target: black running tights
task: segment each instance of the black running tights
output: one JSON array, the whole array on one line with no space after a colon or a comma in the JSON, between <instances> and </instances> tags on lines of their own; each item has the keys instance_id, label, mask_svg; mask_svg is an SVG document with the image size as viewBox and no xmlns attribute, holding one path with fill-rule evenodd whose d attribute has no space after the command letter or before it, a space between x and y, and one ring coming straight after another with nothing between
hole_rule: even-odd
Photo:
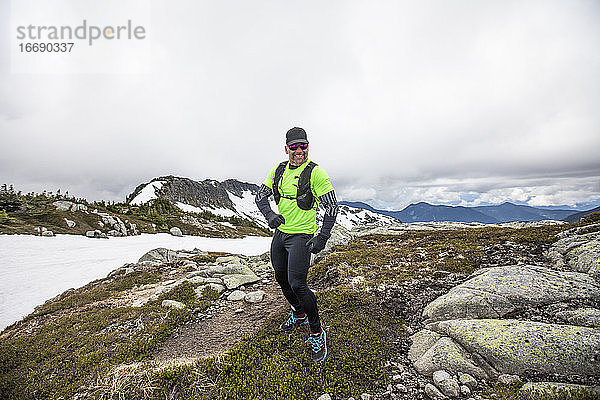
<instances>
[{"instance_id":1,"label":"black running tights","mask_svg":"<svg viewBox=\"0 0 600 400\"><path fill-rule=\"evenodd\" d=\"M285 297L297 314L304 312L308 317L311 332L315 333L321 331L321 326L319 317L316 297L307 284L307 276L310 264L310 258L311 254L306 245L307 241L312 238L312 234L290 234L282 232L276 229L272 240L270 253L272 263L275 273L275 277L280 286Z\"/></svg>"}]
</instances>

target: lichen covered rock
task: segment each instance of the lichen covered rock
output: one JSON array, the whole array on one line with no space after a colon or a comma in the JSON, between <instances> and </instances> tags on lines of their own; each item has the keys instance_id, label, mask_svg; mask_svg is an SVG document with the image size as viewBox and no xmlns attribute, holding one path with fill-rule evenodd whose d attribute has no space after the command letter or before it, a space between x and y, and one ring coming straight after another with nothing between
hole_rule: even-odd
<instances>
[{"instance_id":1,"label":"lichen covered rock","mask_svg":"<svg viewBox=\"0 0 600 400\"><path fill-rule=\"evenodd\" d=\"M600 284L588 275L576 272L558 271L539 266L528 265L526 266L510 266L489 268L478 271L472 278L450 290L447 294L441 296L426 306L423 312L423 317L435 321L449 320L460 318L499 318L524 306L536 306L555 303L574 299L583 300L591 299L600 301Z\"/></svg>"},{"instance_id":2,"label":"lichen covered rock","mask_svg":"<svg viewBox=\"0 0 600 400\"><path fill-rule=\"evenodd\" d=\"M500 373L519 374L526 370L547 374L557 374L591 376L600 376L600 364L597 359L600 352L600 330L584 327L541 323L527 321L483 319L485 320L457 320L438 322L436 331L451 338L470 352L480 354Z\"/></svg>"}]
</instances>

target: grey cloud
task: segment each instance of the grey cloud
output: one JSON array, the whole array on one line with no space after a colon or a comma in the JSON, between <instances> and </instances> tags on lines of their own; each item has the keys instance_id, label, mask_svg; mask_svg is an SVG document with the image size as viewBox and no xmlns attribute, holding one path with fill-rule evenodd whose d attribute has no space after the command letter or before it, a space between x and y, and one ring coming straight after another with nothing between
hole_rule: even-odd
<instances>
[{"instance_id":1,"label":"grey cloud","mask_svg":"<svg viewBox=\"0 0 600 400\"><path fill-rule=\"evenodd\" d=\"M600 102L600 59L596 49L600 47L599 6L593 2L575 1L413 3L407 2L349 2L305 3L258 2L233 6L227 2L150 2L151 19L148 28L153 60L149 73L25 75L11 74L7 59L0 60L0 138L9 151L0 153L0 176L19 187L70 186L84 196L120 200L138 184L155 176L171 174L198 179L238 179L259 183L274 164L283 159L283 134L294 125L306 127L311 145L310 156L329 172L339 193L347 200L368 200L377 205L396 208L408 201L454 202L465 197L536 196L549 202L589 200L600 201L598 157L600 118L595 110ZM94 16L111 18L111 7L105 7ZM9 43L0 37L2 51ZM126 62L126 54L114 60Z\"/></svg>"}]
</instances>

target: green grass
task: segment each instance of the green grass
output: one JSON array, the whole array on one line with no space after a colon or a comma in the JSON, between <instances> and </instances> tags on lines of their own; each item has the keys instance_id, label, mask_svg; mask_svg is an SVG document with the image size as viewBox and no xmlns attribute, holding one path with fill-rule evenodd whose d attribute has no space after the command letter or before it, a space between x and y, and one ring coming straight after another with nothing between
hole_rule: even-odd
<instances>
[{"instance_id":1,"label":"green grass","mask_svg":"<svg viewBox=\"0 0 600 400\"><path fill-rule=\"evenodd\" d=\"M156 388L148 397L157 399L166 397L188 399L313 399L325 393L340 397L358 396L365 391L381 390L388 382L385 364L393 352L392 341L404 333L400 321L394 320L381 309L374 297L345 288L338 288L318 294L321 317L327 333L329 353L323 362L315 363L310 359L305 341L308 334L306 327L297 329L290 334L281 332L276 327L288 316L285 312L271 319L255 334L243 340L224 355L200 360L193 364L159 370L153 373L151 386ZM125 397L141 397L140 387L130 387Z\"/></svg>"},{"instance_id":2,"label":"green grass","mask_svg":"<svg viewBox=\"0 0 600 400\"><path fill-rule=\"evenodd\" d=\"M450 272L471 273L481 265L491 246L501 243L510 242L526 245L531 247L548 245L557 240L555 234L566 228L559 226L520 229L500 228L495 227L471 229L406 232L399 235L372 235L360 237L352 241L346 246L338 246L335 251L310 270L310 280L317 281L324 278L330 269L336 268L344 278L363 275L366 281L374 285L382 283L396 284L415 277L423 268Z\"/></svg>"},{"instance_id":3,"label":"green grass","mask_svg":"<svg viewBox=\"0 0 600 400\"><path fill-rule=\"evenodd\" d=\"M81 288L75 290L71 292L67 292L58 299L47 303L37 308L35 312L28 316L28 319L62 310L81 307L87 304L103 300L128 289L145 284L155 283L160 280L161 275L156 272L139 271L124 275L118 275L113 278L107 278L100 280L94 281Z\"/></svg>"},{"instance_id":4,"label":"green grass","mask_svg":"<svg viewBox=\"0 0 600 400\"><path fill-rule=\"evenodd\" d=\"M525 251L538 251L557 240L555 234L574 225L521 229L495 228L409 232L398 235L375 235L358 238L346 246L341 246L311 269L310 278L313 282L325 281L330 271L337 270L339 278L333 288L317 293L321 317L328 336L329 355L324 362L315 364L310 360L305 342L307 331L304 327L289 334L279 332L276 327L287 315L283 313L267 321L258 332L244 339L223 355L201 360L192 364L155 370L149 362L155 349L169 337L176 328L193 317L192 310L204 310L218 295L208 289L200 300L195 297L195 285L188 282L140 308L99 305L136 285L156 282L161 278L160 269L114 276L68 293L44 305L24 321L22 326L37 321L41 324L29 334L24 332L0 339L0 399L68 398L77 392L87 392L96 397L110 398L255 399L314 399L326 392L339 398L358 397L364 392L383 391L388 379L385 364L398 350L392 343L400 337L402 349L408 347L408 339L401 322L389 315L378 299L361 290L365 288L348 289L347 280L362 274L367 286L385 283L395 284L425 274L432 276L441 271L467 274L480 266L493 246L509 242L522 245ZM502 399L539 400L532 394L517 394L514 389L496 388L486 394L491 398ZM108 383L120 364L142 362L129 377L117 379L117 391ZM185 310L167 310L159 305L166 298L186 303ZM199 262L213 262L225 253L213 253L193 258ZM579 395L565 395L559 400L580 400Z\"/></svg>"},{"instance_id":5,"label":"green grass","mask_svg":"<svg viewBox=\"0 0 600 400\"><path fill-rule=\"evenodd\" d=\"M68 398L83 387L89 386L99 377L105 374L115 365L147 360L155 349L171 335L174 329L192 318L192 310L205 310L217 296L213 291L206 291L200 299L194 296L194 285L185 283L164 294L158 299L139 308L106 306L93 308L81 307L69 314L52 318L32 334L17 335L0 340L0 398L7 399ZM163 299L170 299L184 302L188 307L182 310L170 310L160 306ZM130 280L117 280L108 284L109 292L118 287L122 289L132 284ZM79 297L72 302L62 303L67 306L86 305L88 297L78 303Z\"/></svg>"}]
</instances>

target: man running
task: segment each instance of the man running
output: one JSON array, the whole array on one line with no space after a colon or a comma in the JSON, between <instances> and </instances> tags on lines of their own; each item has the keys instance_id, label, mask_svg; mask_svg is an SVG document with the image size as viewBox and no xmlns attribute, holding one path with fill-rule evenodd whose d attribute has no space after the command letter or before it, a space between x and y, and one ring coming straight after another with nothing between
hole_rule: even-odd
<instances>
[{"instance_id":1,"label":"man running","mask_svg":"<svg viewBox=\"0 0 600 400\"><path fill-rule=\"evenodd\" d=\"M305 129L294 127L287 132L285 150L290 159L273 167L256 195L256 204L271 228L275 229L270 251L271 260L275 273L275 277L285 297L291 306L291 313L288 319L278 327L281 331L289 332L296 326L309 325L310 330L308 340L312 361L321 361L327 356L326 335L320 323L316 297L307 285L307 276L309 268L311 253L317 253L323 250L334 226L338 210L334 189L326 172L308 159L308 142ZM313 236L317 230L316 211L319 204L324 207L325 213L319 234ZM274 195L278 210L277 214L271 209L268 199L269 195Z\"/></svg>"}]
</instances>

